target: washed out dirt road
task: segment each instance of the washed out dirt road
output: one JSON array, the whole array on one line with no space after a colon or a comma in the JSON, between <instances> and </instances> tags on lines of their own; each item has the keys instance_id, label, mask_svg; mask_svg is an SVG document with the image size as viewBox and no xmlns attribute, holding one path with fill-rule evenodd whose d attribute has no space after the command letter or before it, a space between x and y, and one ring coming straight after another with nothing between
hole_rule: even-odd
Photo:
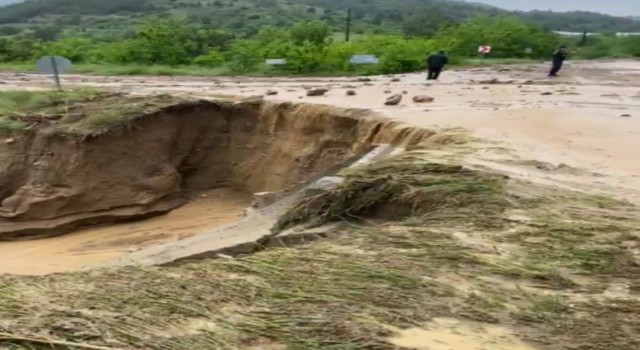
<instances>
[{"instance_id":1,"label":"washed out dirt road","mask_svg":"<svg viewBox=\"0 0 640 350\"><path fill-rule=\"evenodd\" d=\"M640 202L640 161L637 156L640 142L640 61L569 62L559 79L546 79L547 65L505 66L446 71L438 82L427 82L423 73L358 79L354 78L280 78L186 77L125 77L67 76L64 82L67 86L93 86L141 94L160 93L185 94L207 97L218 95L265 95L269 89L278 94L265 96L266 99L328 104L351 108L367 108L409 125L434 129L464 128L474 136L494 142L491 146L475 154L469 161L481 166L487 166L508 173L513 176L575 189L601 192L634 202ZM0 79L8 87L44 88L51 83L47 76L3 74ZM404 100L397 106L385 106L384 102L391 94L404 94ZM306 97L306 89L323 87L330 89L323 97ZM419 94L435 98L434 103L413 103L412 97ZM347 96L349 90L355 91L356 96Z\"/></svg>"},{"instance_id":2,"label":"washed out dirt road","mask_svg":"<svg viewBox=\"0 0 640 350\"><path fill-rule=\"evenodd\" d=\"M278 93L263 97L270 100L327 104L350 108L366 108L408 125L437 130L456 129L484 140L481 148L469 153L467 164L505 173L512 177L564 188L600 193L640 204L640 161L637 156L640 143L640 61L610 61L606 62L575 62L568 65L560 78L551 80L545 77L546 65L491 67L445 72L439 82L426 82L424 74L413 74L364 78L266 78L128 77L65 76L65 86L91 86L141 94L165 93L194 95L205 99L221 95L266 95L267 89ZM175 241L236 220L250 200L245 194L222 192L195 201L170 215L137 223L85 229L71 235L43 240L0 244L0 254L3 258L0 273L41 274L75 269L156 244ZM5 88L41 89L50 85L50 79L46 76L22 74L0 74ZM329 90L323 97L306 97L307 89L321 87ZM385 106L384 101L393 94L401 94L404 98L398 106ZM430 103L414 103L412 97L416 95L426 95L436 99ZM212 208L223 216L212 219L201 211ZM346 91L354 91L355 95L348 96Z\"/></svg>"}]
</instances>

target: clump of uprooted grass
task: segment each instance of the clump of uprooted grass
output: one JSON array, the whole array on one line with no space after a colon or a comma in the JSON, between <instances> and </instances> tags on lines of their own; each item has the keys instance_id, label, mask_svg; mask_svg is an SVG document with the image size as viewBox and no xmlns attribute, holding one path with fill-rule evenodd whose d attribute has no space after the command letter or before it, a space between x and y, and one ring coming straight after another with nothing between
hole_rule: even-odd
<instances>
[{"instance_id":1,"label":"clump of uprooted grass","mask_svg":"<svg viewBox=\"0 0 640 350\"><path fill-rule=\"evenodd\" d=\"M320 225L328 222L378 216L395 219L408 217L419 218L421 222L464 222L481 225L499 225L501 214L509 204L505 188L506 180L503 176L468 169L458 165L439 164L422 160L390 159L343 173L345 181L336 188L317 195L309 196L282 217L276 228L283 229L302 223Z\"/></svg>"},{"instance_id":2,"label":"clump of uprooted grass","mask_svg":"<svg viewBox=\"0 0 640 350\"><path fill-rule=\"evenodd\" d=\"M77 273L35 278L0 276L0 282L8 289L21 292L0 294L1 302L13 305L0 315L0 345L66 342L104 347L118 349L242 349L266 342L293 349L396 349L384 339L391 334L386 325L400 327L417 326L433 317L448 315L450 310L443 301L452 296L450 288L422 277L421 266L427 266L429 259L401 259L403 253L399 250L388 250L383 258L376 251L387 247L381 246L386 232L381 231L378 238L369 241L371 253L363 255L326 242L296 249L268 250L252 256L226 260L215 260L168 268L133 268ZM439 246L424 247L425 251Z\"/></svg>"}]
</instances>

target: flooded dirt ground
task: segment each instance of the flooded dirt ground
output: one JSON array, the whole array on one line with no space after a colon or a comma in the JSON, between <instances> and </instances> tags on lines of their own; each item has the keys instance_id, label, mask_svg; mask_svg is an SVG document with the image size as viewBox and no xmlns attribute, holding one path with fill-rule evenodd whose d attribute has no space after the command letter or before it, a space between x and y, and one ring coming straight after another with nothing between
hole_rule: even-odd
<instances>
[{"instance_id":1,"label":"flooded dirt ground","mask_svg":"<svg viewBox=\"0 0 640 350\"><path fill-rule=\"evenodd\" d=\"M195 194L191 202L165 215L149 219L118 224L81 229L66 235L44 239L0 243L0 273L36 275L76 270L84 266L111 259L130 252L154 245L184 239L210 229L232 223L242 217L244 210L250 205L251 195L228 188L220 188Z\"/></svg>"}]
</instances>

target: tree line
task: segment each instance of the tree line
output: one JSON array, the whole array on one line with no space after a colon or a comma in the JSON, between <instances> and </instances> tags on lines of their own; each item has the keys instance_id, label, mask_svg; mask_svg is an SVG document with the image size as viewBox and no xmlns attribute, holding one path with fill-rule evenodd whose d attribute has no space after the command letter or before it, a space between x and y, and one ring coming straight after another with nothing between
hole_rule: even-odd
<instances>
[{"instance_id":1,"label":"tree line","mask_svg":"<svg viewBox=\"0 0 640 350\"><path fill-rule=\"evenodd\" d=\"M53 40L44 39L22 34L0 38L0 62L31 62L44 55L58 55L66 57L75 63L167 65L175 66L190 65L224 69L234 73L252 73L264 68L264 59L275 58L286 59L286 64L276 69L289 74L335 73L358 70L362 74L386 74L416 71L424 68L426 55L437 50L446 50L454 61L477 56L478 45L489 45L493 47L491 57L502 58L526 57L533 58L547 58L560 43L568 44L557 35L541 27L524 21L515 16L477 17L456 25L446 26L424 37L412 37L401 35L364 35L347 42L336 36L327 23L320 21L301 21L289 27L265 27L251 37L237 37L231 32L214 28L194 28L175 18L158 18L145 21L120 40L102 41L86 37L66 36ZM580 49L583 54L595 57L611 55L612 40L616 40L616 55L640 55L636 38L607 38L607 41L598 41ZM347 61L354 54L375 54L381 62L377 65L354 67Z\"/></svg>"}]
</instances>

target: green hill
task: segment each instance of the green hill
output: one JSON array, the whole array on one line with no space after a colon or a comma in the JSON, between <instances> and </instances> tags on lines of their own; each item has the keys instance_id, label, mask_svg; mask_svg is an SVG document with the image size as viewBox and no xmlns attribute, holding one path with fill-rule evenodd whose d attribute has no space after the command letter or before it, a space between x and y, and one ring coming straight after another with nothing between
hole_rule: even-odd
<instances>
[{"instance_id":1,"label":"green hill","mask_svg":"<svg viewBox=\"0 0 640 350\"><path fill-rule=\"evenodd\" d=\"M0 11L0 25L21 29L46 26L56 26L73 32L80 31L93 35L113 33L120 33L147 16L182 16L190 25L216 27L229 30L239 35L252 35L265 25L285 26L302 19L320 19L330 23L336 31L343 27L347 8L353 8L354 31L365 33L404 32L411 35L428 35L443 24L459 22L477 15L492 16L509 13L508 11L484 5L452 0L407 0L399 1L377 0L135 0L28 0L3 7ZM538 11L534 12L516 12L515 14L550 29L572 31L640 31L640 22L631 19L586 12L560 13Z\"/></svg>"}]
</instances>

